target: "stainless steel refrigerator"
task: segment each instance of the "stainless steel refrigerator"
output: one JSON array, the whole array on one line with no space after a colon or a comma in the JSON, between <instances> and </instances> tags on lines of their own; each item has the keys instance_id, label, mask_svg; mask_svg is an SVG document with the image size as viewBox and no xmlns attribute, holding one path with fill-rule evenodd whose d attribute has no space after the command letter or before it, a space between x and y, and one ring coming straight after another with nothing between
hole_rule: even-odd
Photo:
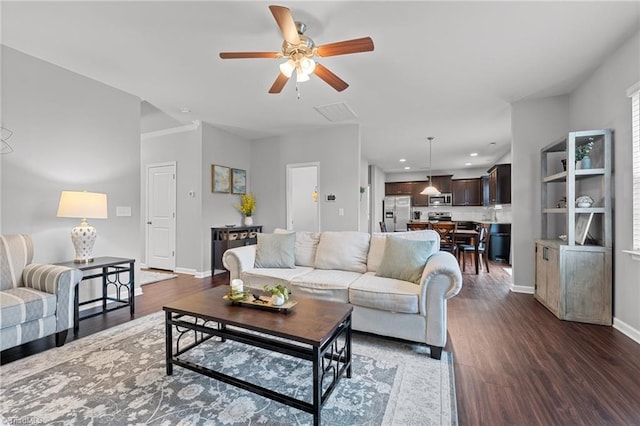
<instances>
[{"instance_id":1,"label":"stainless steel refrigerator","mask_svg":"<svg viewBox=\"0 0 640 426\"><path fill-rule=\"evenodd\" d=\"M411 196L392 196L390 197L385 197L383 201L383 208L384 220L387 231L391 232L396 231L406 231L408 222L411 220Z\"/></svg>"}]
</instances>

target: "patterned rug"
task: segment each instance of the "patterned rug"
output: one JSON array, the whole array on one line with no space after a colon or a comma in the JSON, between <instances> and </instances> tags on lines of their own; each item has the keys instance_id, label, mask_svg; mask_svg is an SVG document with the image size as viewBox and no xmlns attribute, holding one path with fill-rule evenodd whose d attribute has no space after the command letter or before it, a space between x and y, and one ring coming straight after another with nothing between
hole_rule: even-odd
<instances>
[{"instance_id":1,"label":"patterned rug","mask_svg":"<svg viewBox=\"0 0 640 426\"><path fill-rule=\"evenodd\" d=\"M137 424L172 425L273 425L312 424L314 419L310 414L176 366L172 377L165 374L164 314L160 312L0 367L0 403L3 424L107 424L114 425ZM441 425L457 424L452 355L445 351L440 361L430 359L426 347L354 333L352 379L343 378L323 408L322 423L328 425ZM303 399L311 397L311 367L309 362L228 341L222 344L211 339L190 352L189 356L225 372Z\"/></svg>"}]
</instances>

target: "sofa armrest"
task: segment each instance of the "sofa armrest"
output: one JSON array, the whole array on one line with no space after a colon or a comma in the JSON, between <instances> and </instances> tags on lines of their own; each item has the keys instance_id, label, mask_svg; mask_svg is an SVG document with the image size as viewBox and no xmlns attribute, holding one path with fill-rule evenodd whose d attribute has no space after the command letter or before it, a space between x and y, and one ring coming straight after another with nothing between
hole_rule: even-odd
<instances>
[{"instance_id":1,"label":"sofa armrest","mask_svg":"<svg viewBox=\"0 0 640 426\"><path fill-rule=\"evenodd\" d=\"M250 269L254 267L256 252L256 245L247 245L226 250L223 254L222 261L225 268L230 271L230 280L240 278L243 271Z\"/></svg>"},{"instance_id":2,"label":"sofa armrest","mask_svg":"<svg viewBox=\"0 0 640 426\"><path fill-rule=\"evenodd\" d=\"M65 331L73 326L75 288L82 278L83 274L80 270L63 266L36 264L28 264L22 272L23 285L44 292L50 293L56 295L56 331Z\"/></svg>"},{"instance_id":3,"label":"sofa armrest","mask_svg":"<svg viewBox=\"0 0 640 426\"><path fill-rule=\"evenodd\" d=\"M427 324L427 331L426 342L430 345L442 347L446 344L447 328L447 304L446 300L458 294L462 286L462 276L458 262L451 253L441 251L431 256L428 260L422 275L420 307L421 313L426 314Z\"/></svg>"}]
</instances>

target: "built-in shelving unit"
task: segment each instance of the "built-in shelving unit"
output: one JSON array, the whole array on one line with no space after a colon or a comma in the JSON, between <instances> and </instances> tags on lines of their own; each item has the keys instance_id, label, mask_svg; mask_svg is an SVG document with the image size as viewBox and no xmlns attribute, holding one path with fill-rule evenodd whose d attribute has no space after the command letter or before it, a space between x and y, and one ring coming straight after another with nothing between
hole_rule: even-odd
<instances>
[{"instance_id":1,"label":"built-in shelving unit","mask_svg":"<svg viewBox=\"0 0 640 426\"><path fill-rule=\"evenodd\" d=\"M612 133L610 129L571 132L566 137L547 146L541 150L541 239L536 240L536 282L535 297L561 319L609 325L612 321L612 248L613 244L612 223L612 166L611 161ZM592 168L580 168L581 164L576 162L576 149L587 144L594 145L590 154ZM576 199L587 194L594 202L590 207L576 207ZM559 170L562 159L566 164L566 170ZM560 240L561 235L566 236L566 240Z\"/></svg>"}]
</instances>

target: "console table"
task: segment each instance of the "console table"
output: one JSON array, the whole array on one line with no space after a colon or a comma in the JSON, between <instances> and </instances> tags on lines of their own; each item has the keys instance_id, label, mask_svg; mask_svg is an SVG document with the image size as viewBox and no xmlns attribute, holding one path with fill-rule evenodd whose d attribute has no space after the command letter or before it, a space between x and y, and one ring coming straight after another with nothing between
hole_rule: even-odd
<instances>
[{"instance_id":1,"label":"console table","mask_svg":"<svg viewBox=\"0 0 640 426\"><path fill-rule=\"evenodd\" d=\"M102 296L95 299L79 302L79 288L76 288L74 296L74 333L77 333L79 329L79 321L88 318L101 315L107 312L126 307L130 307L130 314L133 315L135 311L134 300L134 269L135 259L114 257L98 257L89 263L76 263L72 261L59 263L57 265L65 266L78 269L84 272L96 270L96 271L83 276L82 281L100 277L102 278ZM80 317L79 312L79 306L102 301L102 311L90 314ZM114 286L116 291L114 297L108 295L109 286ZM117 303L117 306L107 308L107 301ZM127 293L125 298L123 298L123 293L125 289ZM122 274L126 274L127 278L123 280Z\"/></svg>"},{"instance_id":2,"label":"console table","mask_svg":"<svg viewBox=\"0 0 640 426\"><path fill-rule=\"evenodd\" d=\"M257 233L262 233L262 226L246 226L242 227L217 227L211 228L211 237L212 241L211 254L211 272L214 273L214 269L225 269L222 263L222 254L228 249L241 246L257 244Z\"/></svg>"}]
</instances>

